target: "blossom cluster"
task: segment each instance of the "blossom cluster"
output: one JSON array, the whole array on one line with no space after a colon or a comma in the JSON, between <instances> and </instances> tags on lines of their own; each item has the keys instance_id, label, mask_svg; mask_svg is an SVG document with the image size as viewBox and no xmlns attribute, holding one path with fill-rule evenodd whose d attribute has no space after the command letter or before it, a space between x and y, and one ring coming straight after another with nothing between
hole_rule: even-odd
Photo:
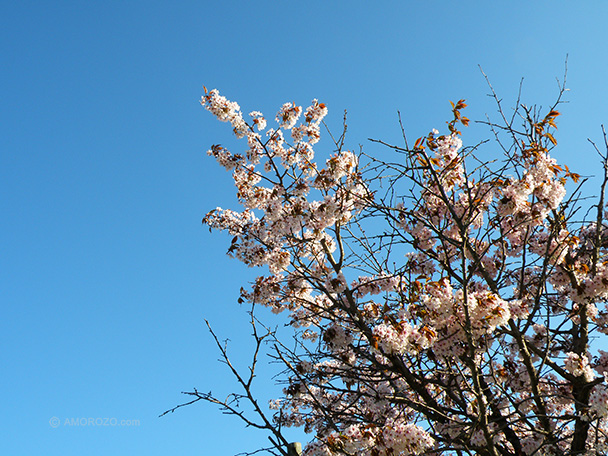
<instances>
[{"instance_id":1,"label":"blossom cluster","mask_svg":"<svg viewBox=\"0 0 608 456\"><path fill-rule=\"evenodd\" d=\"M588 380L592 380L594 377L594 375L586 355L580 355L572 352L568 352L565 358L564 363L566 370L576 377L583 377Z\"/></svg>"},{"instance_id":2,"label":"blossom cluster","mask_svg":"<svg viewBox=\"0 0 608 456\"><path fill-rule=\"evenodd\" d=\"M309 456L348 454L375 456L463 453L524 455L583 453L574 431L593 425L598 448L606 443L608 355L591 356L590 332L608 333L608 230L602 219L578 224L570 222L572 200L565 200L567 176L543 144L555 141L549 133L556 111L529 126L530 133L510 132L517 139L501 164L478 159L472 168L454 122L463 120L457 103L446 136L436 130L418 140L412 150L394 147L405 155L404 163L382 162L370 158L368 163L339 143L319 161L316 157L327 107L316 99L305 109L293 102L283 104L274 118L277 124L269 129L263 113L252 110L246 122L238 105L213 90L204 94L201 104L220 120L231 124L234 134L246 143L241 154L216 145L207 153L232 175L241 211L217 208L205 215L204 224L233 235L228 254L249 266L268 270L241 292L241 300L286 313L297 342L296 348L277 347L286 366L284 397L271 403L279 426L300 426L315 436L304 451Z\"/></svg>"}]
</instances>

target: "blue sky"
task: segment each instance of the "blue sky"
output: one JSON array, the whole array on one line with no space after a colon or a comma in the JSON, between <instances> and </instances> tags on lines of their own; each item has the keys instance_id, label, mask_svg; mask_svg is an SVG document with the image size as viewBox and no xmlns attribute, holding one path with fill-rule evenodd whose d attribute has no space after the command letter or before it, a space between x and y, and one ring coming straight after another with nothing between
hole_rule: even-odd
<instances>
[{"instance_id":1,"label":"blue sky","mask_svg":"<svg viewBox=\"0 0 608 456\"><path fill-rule=\"evenodd\" d=\"M184 400L179 391L197 389L226 394L232 387L202 322L207 317L222 337L230 337L236 362L245 364L247 358L246 315L236 302L239 289L254 273L226 257L228 238L200 227L200 218L214 206L235 207L229 179L204 152L214 142L236 147L227 125L219 123L198 104L203 84L240 103L244 111L261 110L270 119L283 102L294 101L305 106L315 97L329 106L329 125L339 125L345 108L349 113L349 147L375 153L367 137L396 141L399 134L396 111L400 110L412 138L443 126L449 114L448 100L467 99L471 119L495 111L478 65L482 66L507 105L515 99L522 76L525 103L551 105L568 56L568 104L562 106L555 155L581 175L594 175L599 163L586 138L601 141L600 123L608 122L608 42L606 2L526 1L397 1L220 2L198 1L0 1L0 212L0 298L3 317L0 321L0 407L0 453L10 455L209 455L230 455L262 445L267 439L202 403L158 419L159 414ZM138 420L137 426L69 426L66 418ZM272 379L259 378L260 395L273 397ZM321 156L329 152L327 140L316 147ZM54 416L60 420L56 429L48 422Z\"/></svg>"}]
</instances>

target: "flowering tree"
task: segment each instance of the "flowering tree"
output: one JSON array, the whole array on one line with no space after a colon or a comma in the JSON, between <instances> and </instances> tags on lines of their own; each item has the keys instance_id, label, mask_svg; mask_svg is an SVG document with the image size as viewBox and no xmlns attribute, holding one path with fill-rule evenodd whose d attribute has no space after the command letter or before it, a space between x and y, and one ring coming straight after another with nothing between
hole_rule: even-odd
<instances>
[{"instance_id":1,"label":"flowering tree","mask_svg":"<svg viewBox=\"0 0 608 456\"><path fill-rule=\"evenodd\" d=\"M291 102L283 105L276 116L277 126L269 129L262 113L253 111L248 122L237 104L229 101L216 90L206 91L201 104L218 118L231 124L235 135L247 142L241 155L215 144L208 153L232 174L242 211L215 208L204 217L203 224L234 236L227 253L249 266L266 270L250 287L242 288L240 300L284 314L294 331L295 343L280 339L252 316L256 352L249 372L242 376L230 362L225 347L216 339L224 359L244 389L225 400L194 390L192 399L214 402L252 426L270 431L271 454L288 454L282 428L296 425L312 435L304 451L306 455L343 455L476 454L487 456L563 454L605 454L608 449L608 353L592 348L591 341L608 331L608 239L604 217L604 177L597 202L582 213L579 176L550 158L562 89L555 105L545 112L519 104L508 117L495 96L502 123L486 122L502 155L494 161L483 160L475 147L463 149L459 127L470 122L462 114L465 102L452 103L452 119L443 133L434 130L410 147L404 133L402 146L383 144L394 151L395 161L383 161L344 149L344 134L333 141L335 149L323 165L315 162L314 151L327 107L316 100L305 110ZM284 393L270 404L270 412L260 405L251 390L257 358L263 342L270 342L272 356L283 364ZM253 416L238 407L243 398L253 406Z\"/></svg>"}]
</instances>

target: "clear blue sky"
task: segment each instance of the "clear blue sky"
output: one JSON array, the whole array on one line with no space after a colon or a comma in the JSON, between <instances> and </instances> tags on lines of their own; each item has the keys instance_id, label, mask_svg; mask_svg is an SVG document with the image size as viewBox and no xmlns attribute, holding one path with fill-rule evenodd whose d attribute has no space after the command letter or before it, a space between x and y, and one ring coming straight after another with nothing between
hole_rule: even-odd
<instances>
[{"instance_id":1,"label":"clear blue sky","mask_svg":"<svg viewBox=\"0 0 608 456\"><path fill-rule=\"evenodd\" d=\"M400 109L411 137L442 127L449 113L448 100L468 99L472 119L494 111L478 66L482 66L507 104L514 99L522 76L526 103L551 104L568 55L568 104L561 109L556 156L581 174L594 174L598 162L586 138L601 140L600 124L608 121L608 4L604 1L304 1L4 1L0 2L0 212L0 296L2 315L0 322L0 455L229 455L257 447L266 437L244 430L239 422L202 403L159 419L158 414L182 401L180 390L227 392L231 389L202 321L208 317L222 337L230 337L237 362L246 361L247 325L236 300L239 288L253 273L225 256L228 239L201 228L201 216L215 206L234 207L234 194L227 177L204 152L213 143L233 145L228 126L217 122L197 104L204 85L217 88L247 111L261 110L271 119L280 105L289 100L305 105L314 97L329 105L329 124L340 124L343 109L349 109L350 147L375 153L366 138L397 139L396 111ZM139 420L139 426L66 426L66 418L105 418ZM272 381L260 378L261 394L272 394ZM319 154L327 153L328 141L319 143ZM53 416L61 421L56 429L48 423Z\"/></svg>"}]
</instances>

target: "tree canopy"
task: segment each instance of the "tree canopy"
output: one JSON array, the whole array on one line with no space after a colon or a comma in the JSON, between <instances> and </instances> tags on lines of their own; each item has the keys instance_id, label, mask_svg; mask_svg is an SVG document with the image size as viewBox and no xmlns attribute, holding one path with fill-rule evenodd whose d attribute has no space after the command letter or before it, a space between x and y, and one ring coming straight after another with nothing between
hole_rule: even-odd
<instances>
[{"instance_id":1,"label":"tree canopy","mask_svg":"<svg viewBox=\"0 0 608 456\"><path fill-rule=\"evenodd\" d=\"M264 271L251 285L242 287L239 302L251 304L255 354L250 370L244 374L232 366L224 346L215 338L221 353L243 389L225 400L194 391L192 401L207 400L242 418L246 424L268 431L272 445L266 452L288 454L284 427L301 427L312 436L303 451L308 456L352 455L477 454L486 456L606 454L608 402L608 356L594 341L608 333L608 236L603 194L606 183L606 153L600 153L604 172L599 194L591 203L583 198L581 177L551 157L563 86L555 103L545 111L519 103L507 111L494 93L499 121L484 121L491 139L481 147L493 147L492 161L479 154L480 144L464 147L459 129L468 125L464 99L453 104L446 131L435 130L409 143L404 130L402 144L375 143L393 152L391 161L352 151L346 147L346 120L340 136L332 136L332 155L323 163L315 162L315 150L328 108L316 99L305 109L291 102L281 106L270 129L261 112L251 112L247 121L238 104L206 88L201 104L221 121L230 122L235 135L246 143L239 154L214 144L208 152L231 174L242 210L212 209L202 223L233 236L227 253L247 265ZM251 392L258 355L266 342L272 358L282 364L284 388L267 409ZM282 315L293 330L293 340L283 340L255 316L254 307L263 305ZM238 407L243 399L253 406L252 415Z\"/></svg>"}]
</instances>

